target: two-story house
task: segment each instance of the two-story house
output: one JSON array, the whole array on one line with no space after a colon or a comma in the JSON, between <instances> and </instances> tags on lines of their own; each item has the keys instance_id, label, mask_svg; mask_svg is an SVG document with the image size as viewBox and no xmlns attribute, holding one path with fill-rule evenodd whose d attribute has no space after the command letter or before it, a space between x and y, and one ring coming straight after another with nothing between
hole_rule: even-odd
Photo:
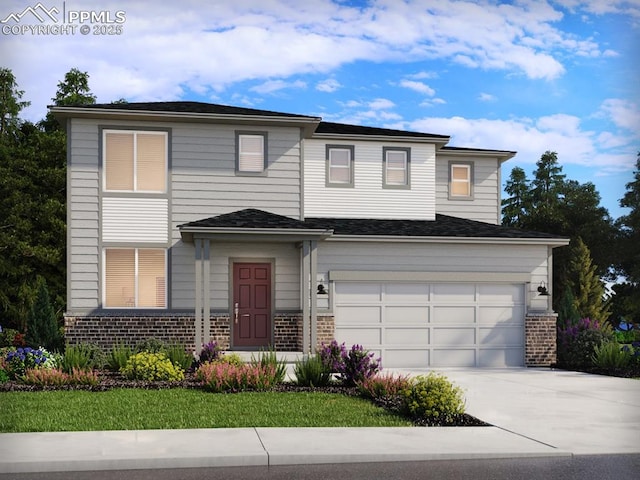
<instances>
[{"instance_id":1,"label":"two-story house","mask_svg":"<svg viewBox=\"0 0 640 480\"><path fill-rule=\"evenodd\" d=\"M324 122L317 117L193 102L159 102L50 107L68 133L68 293L65 325L68 342L95 342L107 348L118 341L132 344L149 337L178 341L196 350L211 339L231 350L250 350L271 346L280 351L309 352L329 340L361 344L380 355L386 367L547 365L555 361L555 318L546 292L551 292L552 249L569 241L552 235L500 227L501 165L516 152L449 147L449 136Z\"/></svg>"}]
</instances>

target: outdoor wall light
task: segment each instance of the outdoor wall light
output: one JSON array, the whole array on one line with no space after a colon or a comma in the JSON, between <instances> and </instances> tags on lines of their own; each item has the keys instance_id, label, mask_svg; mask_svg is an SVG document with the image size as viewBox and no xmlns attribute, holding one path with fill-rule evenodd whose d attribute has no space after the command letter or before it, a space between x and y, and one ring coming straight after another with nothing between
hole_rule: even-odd
<instances>
[{"instance_id":1,"label":"outdoor wall light","mask_svg":"<svg viewBox=\"0 0 640 480\"><path fill-rule=\"evenodd\" d=\"M320 295L326 294L328 293L325 289L324 285L323 284L319 284L317 288L317 294Z\"/></svg>"},{"instance_id":2,"label":"outdoor wall light","mask_svg":"<svg viewBox=\"0 0 640 480\"><path fill-rule=\"evenodd\" d=\"M546 286L546 284L543 280L537 288L537 292L538 291L540 296L550 296L550 295Z\"/></svg>"}]
</instances>

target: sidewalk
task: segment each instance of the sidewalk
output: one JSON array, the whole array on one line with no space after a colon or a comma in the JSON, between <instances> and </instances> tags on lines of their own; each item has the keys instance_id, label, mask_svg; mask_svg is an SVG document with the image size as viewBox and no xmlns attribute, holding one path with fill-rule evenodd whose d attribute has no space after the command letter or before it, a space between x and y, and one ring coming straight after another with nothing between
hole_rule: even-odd
<instances>
[{"instance_id":1,"label":"sidewalk","mask_svg":"<svg viewBox=\"0 0 640 480\"><path fill-rule=\"evenodd\" d=\"M565 456L571 454L541 443L495 427L442 427L416 428L263 428L170 430L78 432L0 434L0 473L112 470L166 468L292 465L301 464L411 461L453 459L479 459L551 456Z\"/></svg>"}]
</instances>

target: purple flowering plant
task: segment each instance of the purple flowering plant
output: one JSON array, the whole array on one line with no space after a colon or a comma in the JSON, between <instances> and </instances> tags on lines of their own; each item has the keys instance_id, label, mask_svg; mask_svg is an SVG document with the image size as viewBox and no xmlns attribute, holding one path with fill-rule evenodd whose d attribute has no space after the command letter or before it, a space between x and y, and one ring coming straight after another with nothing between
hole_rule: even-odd
<instances>
[{"instance_id":1,"label":"purple flowering plant","mask_svg":"<svg viewBox=\"0 0 640 480\"><path fill-rule=\"evenodd\" d=\"M374 353L368 351L361 345L353 345L348 351L344 343L339 344L334 340L328 345L323 343L318 353L326 370L329 372L338 374L338 378L346 385L353 386L364 380L372 377L381 370L381 358L374 359Z\"/></svg>"},{"instance_id":2,"label":"purple flowering plant","mask_svg":"<svg viewBox=\"0 0 640 480\"><path fill-rule=\"evenodd\" d=\"M24 375L27 369L51 369L57 367L57 362L55 356L42 347L35 349L28 347L19 347L14 350L10 350L6 355L5 360L5 366L10 377L15 379Z\"/></svg>"},{"instance_id":3,"label":"purple flowering plant","mask_svg":"<svg viewBox=\"0 0 640 480\"><path fill-rule=\"evenodd\" d=\"M206 344L203 347L199 357L199 363L202 364L215 361L219 359L221 355L221 349L216 341L211 341Z\"/></svg>"}]
</instances>

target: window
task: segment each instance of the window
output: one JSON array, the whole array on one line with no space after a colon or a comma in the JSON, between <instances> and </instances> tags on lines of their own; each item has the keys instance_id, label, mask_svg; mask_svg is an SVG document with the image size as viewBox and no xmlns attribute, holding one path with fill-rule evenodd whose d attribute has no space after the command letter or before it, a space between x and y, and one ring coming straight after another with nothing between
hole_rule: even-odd
<instances>
[{"instance_id":1,"label":"window","mask_svg":"<svg viewBox=\"0 0 640 480\"><path fill-rule=\"evenodd\" d=\"M104 252L104 308L166 308L167 303L166 280L166 249L126 248L106 248Z\"/></svg>"},{"instance_id":2,"label":"window","mask_svg":"<svg viewBox=\"0 0 640 480\"><path fill-rule=\"evenodd\" d=\"M383 147L383 188L409 188L410 184L410 148L391 148Z\"/></svg>"},{"instance_id":3,"label":"window","mask_svg":"<svg viewBox=\"0 0 640 480\"><path fill-rule=\"evenodd\" d=\"M326 182L327 186L342 187L354 187L353 157L354 157L354 146L331 145L327 145L326 152L327 171L326 172Z\"/></svg>"},{"instance_id":4,"label":"window","mask_svg":"<svg viewBox=\"0 0 640 480\"><path fill-rule=\"evenodd\" d=\"M259 174L265 171L267 162L265 153L266 137L266 133L246 133L236 132L237 157L236 168L239 173Z\"/></svg>"},{"instance_id":5,"label":"window","mask_svg":"<svg viewBox=\"0 0 640 480\"><path fill-rule=\"evenodd\" d=\"M104 187L105 191L165 192L167 179L167 142L168 134L164 132L138 132L111 130L104 130L104 137L103 157L104 165Z\"/></svg>"},{"instance_id":6,"label":"window","mask_svg":"<svg viewBox=\"0 0 640 480\"><path fill-rule=\"evenodd\" d=\"M450 187L449 194L450 198L471 198L472 196L473 172L471 163L450 163Z\"/></svg>"}]
</instances>

